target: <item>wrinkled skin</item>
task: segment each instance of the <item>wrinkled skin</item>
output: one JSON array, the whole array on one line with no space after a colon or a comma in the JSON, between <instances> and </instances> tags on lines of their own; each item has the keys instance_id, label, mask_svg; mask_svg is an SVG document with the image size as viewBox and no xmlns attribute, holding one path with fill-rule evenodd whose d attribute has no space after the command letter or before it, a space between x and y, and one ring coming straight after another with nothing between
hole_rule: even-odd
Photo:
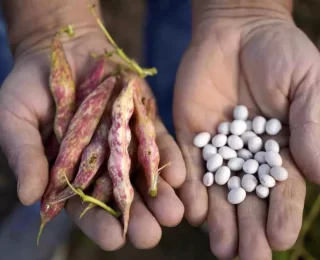
<instances>
[{"instance_id":1,"label":"wrinkled skin","mask_svg":"<svg viewBox=\"0 0 320 260\"><path fill-rule=\"evenodd\" d=\"M305 177L318 185L320 181L320 163L318 158L320 151L320 87L320 56L317 49L311 42L294 24L287 11L267 12L265 8L260 16L240 15L232 20L226 14L224 18L213 20L208 19L198 23L198 31L194 35L193 41L184 56L177 77L174 102L174 117L177 136L187 167L187 178L179 193L185 207L185 216L192 225L200 225L207 219L212 252L221 259L231 259L239 254L241 260L254 259L271 259L271 249L280 250L288 249L295 243L302 224L302 215L306 190ZM254 193L249 195L243 203L236 207L227 202L227 188L215 184L207 189L202 183L202 177L205 171L200 149L193 147L192 143L194 135L201 131L208 131L214 134L219 123L224 120L232 120L232 109L237 103L248 106L251 117L257 114L279 118L285 125L280 137L284 167L288 169L289 177L285 182L278 183L271 191L269 201L260 199Z\"/></svg>"},{"instance_id":2,"label":"wrinkled skin","mask_svg":"<svg viewBox=\"0 0 320 260\"><path fill-rule=\"evenodd\" d=\"M25 51L16 52L15 67L2 86L0 93L0 144L3 149L11 167L18 180L18 196L24 205L32 204L41 198L48 181L48 164L42 143L52 132L52 125L54 113L54 104L49 92L48 79L50 68L49 51L50 39L43 39L31 47L24 45ZM162 231L160 225L169 226L176 226L181 220L184 213L184 207L172 188L177 188L182 184L185 178L185 167L180 150L161 122L157 118L156 127L158 137L157 141L162 155L161 165L173 160L172 165L164 170L159 185L159 193L156 199L149 197L143 174L134 185L138 188L131 208L131 218L129 224L127 237L136 248L149 248L155 246L160 240ZM97 207L91 210L81 219L78 218L86 206L79 198L73 198L66 205L67 212L84 233L102 248L106 250L116 250L125 244L126 237L122 237L122 226L119 220ZM89 52L101 53L110 47L99 29L75 28L76 37L71 39L65 38L66 53L77 84L92 67L93 63L89 64L90 59ZM143 86L148 96L152 95L145 82ZM112 68L110 63L106 69L110 72Z\"/></svg>"}]
</instances>

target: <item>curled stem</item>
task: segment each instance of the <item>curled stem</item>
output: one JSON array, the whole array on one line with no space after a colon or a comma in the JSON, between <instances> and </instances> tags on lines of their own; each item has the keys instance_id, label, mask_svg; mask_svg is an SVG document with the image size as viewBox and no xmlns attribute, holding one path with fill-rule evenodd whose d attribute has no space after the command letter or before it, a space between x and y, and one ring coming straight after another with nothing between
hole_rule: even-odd
<instances>
[{"instance_id":1,"label":"curled stem","mask_svg":"<svg viewBox=\"0 0 320 260\"><path fill-rule=\"evenodd\" d=\"M69 26L60 29L57 33L59 35L63 33L66 33L69 37L73 37L74 36L74 32L73 27L72 25L67 25Z\"/></svg>"},{"instance_id":2,"label":"curled stem","mask_svg":"<svg viewBox=\"0 0 320 260\"><path fill-rule=\"evenodd\" d=\"M83 201L83 202L87 202L92 203L98 206L99 206L104 209L112 215L116 217L117 218L119 217L121 213L114 210L110 207L108 206L104 203L90 196L84 194L84 192L80 189L75 189L70 183L68 179L64 173L64 175L65 177L68 185L72 190L80 196Z\"/></svg>"},{"instance_id":3,"label":"curled stem","mask_svg":"<svg viewBox=\"0 0 320 260\"><path fill-rule=\"evenodd\" d=\"M157 185L159 181L158 182L158 177L160 173L161 169L162 171L163 169L171 164L171 162L169 162L158 169L158 173L154 179L150 190L149 193L150 196L152 197L156 197L157 195Z\"/></svg>"}]
</instances>

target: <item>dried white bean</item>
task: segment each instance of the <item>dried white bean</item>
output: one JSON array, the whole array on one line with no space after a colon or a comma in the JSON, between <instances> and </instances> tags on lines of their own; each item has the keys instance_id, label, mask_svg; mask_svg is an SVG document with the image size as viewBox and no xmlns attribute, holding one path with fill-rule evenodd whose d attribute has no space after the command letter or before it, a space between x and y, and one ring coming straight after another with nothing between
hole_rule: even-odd
<instances>
[{"instance_id":1,"label":"dried white bean","mask_svg":"<svg viewBox=\"0 0 320 260\"><path fill-rule=\"evenodd\" d=\"M277 166L272 168L271 167L270 174L273 178L274 177L275 180L279 181L283 181L287 179L288 177L288 172L285 168Z\"/></svg>"},{"instance_id":2,"label":"dried white bean","mask_svg":"<svg viewBox=\"0 0 320 260\"><path fill-rule=\"evenodd\" d=\"M260 184L256 187L256 193L258 197L263 198L267 198L269 194L269 188L264 186Z\"/></svg>"},{"instance_id":3,"label":"dried white bean","mask_svg":"<svg viewBox=\"0 0 320 260\"><path fill-rule=\"evenodd\" d=\"M234 204L238 204L244 201L246 197L246 192L242 187L238 187L238 188L233 189L229 191L228 195L228 199L229 203Z\"/></svg>"},{"instance_id":4,"label":"dried white bean","mask_svg":"<svg viewBox=\"0 0 320 260\"><path fill-rule=\"evenodd\" d=\"M206 167L207 165L207 170L211 172L215 172L221 165L222 167L223 161L223 159L221 155L219 154L215 154L211 156L210 157L207 162Z\"/></svg>"},{"instance_id":5,"label":"dried white bean","mask_svg":"<svg viewBox=\"0 0 320 260\"><path fill-rule=\"evenodd\" d=\"M235 135L230 135L228 138L227 143L229 147L235 150L239 150L239 149L243 148L244 144L243 145L243 141L239 136Z\"/></svg>"},{"instance_id":6,"label":"dried white bean","mask_svg":"<svg viewBox=\"0 0 320 260\"><path fill-rule=\"evenodd\" d=\"M252 121L251 120L247 120L246 123L247 126L246 131L252 131Z\"/></svg>"},{"instance_id":7,"label":"dried white bean","mask_svg":"<svg viewBox=\"0 0 320 260\"><path fill-rule=\"evenodd\" d=\"M279 153L280 149L280 147L278 143L278 142L273 139L270 139L266 141L264 147L266 152L267 151L273 151Z\"/></svg>"},{"instance_id":8,"label":"dried white bean","mask_svg":"<svg viewBox=\"0 0 320 260\"><path fill-rule=\"evenodd\" d=\"M241 183L242 188L247 192L251 192L255 190L256 186L258 185L258 181L254 175L249 174L245 174L242 178Z\"/></svg>"},{"instance_id":9,"label":"dried white bean","mask_svg":"<svg viewBox=\"0 0 320 260\"><path fill-rule=\"evenodd\" d=\"M239 105L235 107L233 111L233 115L234 119L245 120L247 120L249 113L249 112L246 106L242 105Z\"/></svg>"},{"instance_id":10,"label":"dried white bean","mask_svg":"<svg viewBox=\"0 0 320 260\"><path fill-rule=\"evenodd\" d=\"M249 139L248 144L248 148L252 153L256 153L261 150L263 146L263 142L261 138L258 136L256 136Z\"/></svg>"},{"instance_id":11,"label":"dried white bean","mask_svg":"<svg viewBox=\"0 0 320 260\"><path fill-rule=\"evenodd\" d=\"M212 143L215 147L219 148L217 147L221 147L224 146L227 142L227 136L223 134L219 134L215 135L212 139Z\"/></svg>"},{"instance_id":12,"label":"dried white bean","mask_svg":"<svg viewBox=\"0 0 320 260\"><path fill-rule=\"evenodd\" d=\"M264 186L268 188L271 188L275 186L276 182L274 178L272 176L268 175L261 175L263 176L259 177L260 183Z\"/></svg>"},{"instance_id":13,"label":"dried white bean","mask_svg":"<svg viewBox=\"0 0 320 260\"><path fill-rule=\"evenodd\" d=\"M214 181L214 174L211 172L207 172L203 177L203 184L207 187L209 187L213 185Z\"/></svg>"},{"instance_id":14,"label":"dried white bean","mask_svg":"<svg viewBox=\"0 0 320 260\"><path fill-rule=\"evenodd\" d=\"M230 169L226 166L222 166L216 171L215 176L215 182L219 185L225 185L228 181L230 177L231 173Z\"/></svg>"},{"instance_id":15,"label":"dried white bean","mask_svg":"<svg viewBox=\"0 0 320 260\"><path fill-rule=\"evenodd\" d=\"M231 122L230 126L230 130L231 134L238 135L240 136L241 135L246 131L246 126L247 126L245 121L243 120L235 120Z\"/></svg>"},{"instance_id":16,"label":"dried white bean","mask_svg":"<svg viewBox=\"0 0 320 260\"><path fill-rule=\"evenodd\" d=\"M201 148L208 144L211 138L211 137L210 133L206 132L202 132L198 134L194 137L193 143L195 147L196 145L196 147Z\"/></svg>"},{"instance_id":17,"label":"dried white bean","mask_svg":"<svg viewBox=\"0 0 320 260\"><path fill-rule=\"evenodd\" d=\"M218 129L217 129L219 134L221 134L228 135L230 132L230 122L223 122L219 124Z\"/></svg>"},{"instance_id":18,"label":"dried white bean","mask_svg":"<svg viewBox=\"0 0 320 260\"><path fill-rule=\"evenodd\" d=\"M227 146L224 146L219 148L218 152L222 157L223 159L228 160L233 159L231 158L236 158L237 156L237 155L236 151L231 148Z\"/></svg>"},{"instance_id":19,"label":"dried white bean","mask_svg":"<svg viewBox=\"0 0 320 260\"><path fill-rule=\"evenodd\" d=\"M253 120L252 125L253 131L257 134L263 134L265 132L266 128L266 122L267 122L265 118L261 116L256 116Z\"/></svg>"},{"instance_id":20,"label":"dried white bean","mask_svg":"<svg viewBox=\"0 0 320 260\"><path fill-rule=\"evenodd\" d=\"M217 152L217 148L211 144L208 144L203 148L202 153L203 159L207 161L211 155L216 154Z\"/></svg>"},{"instance_id":21,"label":"dried white bean","mask_svg":"<svg viewBox=\"0 0 320 260\"><path fill-rule=\"evenodd\" d=\"M266 152L265 157L267 163L272 167L278 166L282 166L282 158L279 153L271 151L267 151L269 152Z\"/></svg>"},{"instance_id":22,"label":"dried white bean","mask_svg":"<svg viewBox=\"0 0 320 260\"><path fill-rule=\"evenodd\" d=\"M240 177L236 176L232 176L228 181L227 185L229 190L235 189L236 188L241 187L241 181Z\"/></svg>"},{"instance_id":23,"label":"dried white bean","mask_svg":"<svg viewBox=\"0 0 320 260\"><path fill-rule=\"evenodd\" d=\"M240 158L244 159L245 161L249 159L252 159L253 157L253 155L249 150L245 149L239 149L241 150L237 151L237 156Z\"/></svg>"},{"instance_id":24,"label":"dried white bean","mask_svg":"<svg viewBox=\"0 0 320 260\"><path fill-rule=\"evenodd\" d=\"M241 135L241 139L243 140L244 145L247 145L249 140L253 137L256 137L257 135L257 134L251 131L247 131L245 132Z\"/></svg>"},{"instance_id":25,"label":"dried white bean","mask_svg":"<svg viewBox=\"0 0 320 260\"><path fill-rule=\"evenodd\" d=\"M266 124L266 132L270 135L276 135L281 131L282 127L282 126L281 122L277 119L273 118L273 119L268 120Z\"/></svg>"},{"instance_id":26,"label":"dried white bean","mask_svg":"<svg viewBox=\"0 0 320 260\"><path fill-rule=\"evenodd\" d=\"M243 165L245 161L243 160L245 159L239 158L233 158L229 160L227 165L230 169L230 170L234 171L238 171L242 170Z\"/></svg>"},{"instance_id":27,"label":"dried white bean","mask_svg":"<svg viewBox=\"0 0 320 260\"><path fill-rule=\"evenodd\" d=\"M243 171L248 174L255 174L257 171L259 167L259 163L255 160L254 159L250 159L246 161L245 162L243 165Z\"/></svg>"},{"instance_id":28,"label":"dried white bean","mask_svg":"<svg viewBox=\"0 0 320 260\"><path fill-rule=\"evenodd\" d=\"M270 172L271 167L267 164L261 164L258 169L258 174L259 178L263 175L268 175Z\"/></svg>"},{"instance_id":29,"label":"dried white bean","mask_svg":"<svg viewBox=\"0 0 320 260\"><path fill-rule=\"evenodd\" d=\"M265 153L264 151L260 151L258 152L254 155L254 159L260 163L261 164L265 163L266 162L265 157Z\"/></svg>"}]
</instances>

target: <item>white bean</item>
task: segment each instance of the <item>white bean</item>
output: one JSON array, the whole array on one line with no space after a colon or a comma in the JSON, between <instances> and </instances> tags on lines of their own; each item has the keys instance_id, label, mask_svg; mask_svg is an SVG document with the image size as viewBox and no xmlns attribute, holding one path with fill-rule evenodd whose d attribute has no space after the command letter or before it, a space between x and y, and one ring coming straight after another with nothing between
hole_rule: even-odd
<instances>
[{"instance_id":1,"label":"white bean","mask_svg":"<svg viewBox=\"0 0 320 260\"><path fill-rule=\"evenodd\" d=\"M243 145L243 141L239 136L235 135L230 135L228 138L227 143L229 147L235 150L239 150L239 149L243 148L244 144Z\"/></svg>"},{"instance_id":2,"label":"white bean","mask_svg":"<svg viewBox=\"0 0 320 260\"><path fill-rule=\"evenodd\" d=\"M231 169L229 170L236 171L240 171L242 168L245 161L243 160L245 159L239 158L233 158L229 160L227 166Z\"/></svg>"},{"instance_id":3,"label":"white bean","mask_svg":"<svg viewBox=\"0 0 320 260\"><path fill-rule=\"evenodd\" d=\"M248 148L252 153L256 153L261 150L263 146L263 142L261 138L258 136L256 136L249 139L248 144Z\"/></svg>"},{"instance_id":4,"label":"white bean","mask_svg":"<svg viewBox=\"0 0 320 260\"><path fill-rule=\"evenodd\" d=\"M267 164L261 164L258 169L258 174L259 178L263 175L268 175L270 172L271 167Z\"/></svg>"},{"instance_id":5,"label":"white bean","mask_svg":"<svg viewBox=\"0 0 320 260\"><path fill-rule=\"evenodd\" d=\"M267 198L269 194L269 188L264 186L260 184L256 187L256 193L258 197L263 198Z\"/></svg>"},{"instance_id":6,"label":"white bean","mask_svg":"<svg viewBox=\"0 0 320 260\"><path fill-rule=\"evenodd\" d=\"M210 133L206 132L202 132L198 134L194 137L193 143L195 147L196 145L196 147L201 148L208 144L211 138L211 137Z\"/></svg>"},{"instance_id":7,"label":"white bean","mask_svg":"<svg viewBox=\"0 0 320 260\"><path fill-rule=\"evenodd\" d=\"M203 184L207 187L209 187L213 185L214 181L214 176L212 172L207 172L203 177Z\"/></svg>"},{"instance_id":8,"label":"white bean","mask_svg":"<svg viewBox=\"0 0 320 260\"><path fill-rule=\"evenodd\" d=\"M250 159L246 161L245 161L243 165L243 171L248 174L255 174L257 171L259 167L259 163L255 160L254 159Z\"/></svg>"},{"instance_id":9,"label":"white bean","mask_svg":"<svg viewBox=\"0 0 320 260\"><path fill-rule=\"evenodd\" d=\"M219 134L215 135L212 139L212 143L215 147L219 148L217 147L221 147L224 146L227 142L227 136L223 134Z\"/></svg>"},{"instance_id":10,"label":"white bean","mask_svg":"<svg viewBox=\"0 0 320 260\"><path fill-rule=\"evenodd\" d=\"M230 169L226 166L222 166L216 171L215 176L215 182L219 185L225 185L228 181L230 177L231 173Z\"/></svg>"},{"instance_id":11,"label":"white bean","mask_svg":"<svg viewBox=\"0 0 320 260\"><path fill-rule=\"evenodd\" d=\"M272 168L271 167L270 174L275 180L279 181L283 181L287 179L288 177L288 172L285 168L277 166Z\"/></svg>"},{"instance_id":12,"label":"white bean","mask_svg":"<svg viewBox=\"0 0 320 260\"><path fill-rule=\"evenodd\" d=\"M260 183L264 186L268 188L271 188L275 186L276 182L274 178L272 176L268 175L261 175L263 176L259 177Z\"/></svg>"},{"instance_id":13,"label":"white bean","mask_svg":"<svg viewBox=\"0 0 320 260\"><path fill-rule=\"evenodd\" d=\"M252 131L252 121L251 120L247 120L246 123L247 126L246 131Z\"/></svg>"},{"instance_id":14,"label":"white bean","mask_svg":"<svg viewBox=\"0 0 320 260\"><path fill-rule=\"evenodd\" d=\"M266 128L266 122L267 122L265 118L261 116L256 116L253 120L252 125L253 131L257 134L263 134L265 132Z\"/></svg>"},{"instance_id":15,"label":"white bean","mask_svg":"<svg viewBox=\"0 0 320 260\"><path fill-rule=\"evenodd\" d=\"M207 165L207 170L211 172L215 172L221 165L222 167L223 161L223 159L221 155L219 154L215 154L211 156L210 157L207 162L206 167Z\"/></svg>"},{"instance_id":16,"label":"white bean","mask_svg":"<svg viewBox=\"0 0 320 260\"><path fill-rule=\"evenodd\" d=\"M221 134L228 135L230 132L230 124L232 123L228 122L223 122L219 124L218 129L217 129L219 134Z\"/></svg>"},{"instance_id":17,"label":"white bean","mask_svg":"<svg viewBox=\"0 0 320 260\"><path fill-rule=\"evenodd\" d=\"M266 152L265 157L267 163L272 167L278 166L282 166L282 158L279 153L271 151L267 151L269 152Z\"/></svg>"},{"instance_id":18,"label":"white bean","mask_svg":"<svg viewBox=\"0 0 320 260\"><path fill-rule=\"evenodd\" d=\"M264 151L260 151L258 152L254 155L254 159L260 163L261 164L265 163L266 162L265 157L265 153Z\"/></svg>"},{"instance_id":19,"label":"white bean","mask_svg":"<svg viewBox=\"0 0 320 260\"><path fill-rule=\"evenodd\" d=\"M231 134L238 135L240 136L241 135L246 131L246 122L243 120L235 120L231 122L230 126L230 130Z\"/></svg>"},{"instance_id":20,"label":"white bean","mask_svg":"<svg viewBox=\"0 0 320 260\"><path fill-rule=\"evenodd\" d=\"M245 120L247 120L249 113L249 112L246 106L242 105L239 105L235 107L233 111L233 115L234 119Z\"/></svg>"},{"instance_id":21,"label":"white bean","mask_svg":"<svg viewBox=\"0 0 320 260\"><path fill-rule=\"evenodd\" d=\"M245 174L242 178L241 183L242 188L247 192L251 192L255 190L256 186L258 185L258 181L254 175L249 174Z\"/></svg>"},{"instance_id":22,"label":"white bean","mask_svg":"<svg viewBox=\"0 0 320 260\"><path fill-rule=\"evenodd\" d=\"M216 154L217 152L217 148L215 147L211 144L208 144L203 148L202 153L203 159L207 161L211 155Z\"/></svg>"},{"instance_id":23,"label":"white bean","mask_svg":"<svg viewBox=\"0 0 320 260\"><path fill-rule=\"evenodd\" d=\"M268 120L266 124L266 130L267 134L272 135L276 135L281 131L282 127L282 126L281 122L277 119L273 118L273 119Z\"/></svg>"},{"instance_id":24,"label":"white bean","mask_svg":"<svg viewBox=\"0 0 320 260\"><path fill-rule=\"evenodd\" d=\"M237 155L236 151L231 148L227 146L224 146L219 148L218 152L222 157L223 159L228 160L233 159L231 158L236 158L237 156Z\"/></svg>"},{"instance_id":25,"label":"white bean","mask_svg":"<svg viewBox=\"0 0 320 260\"><path fill-rule=\"evenodd\" d=\"M239 204L245 200L246 196L246 192L242 187L238 187L238 188L233 189L229 191L228 195L228 199L229 203L234 204Z\"/></svg>"},{"instance_id":26,"label":"white bean","mask_svg":"<svg viewBox=\"0 0 320 260\"><path fill-rule=\"evenodd\" d=\"M228 181L227 185L229 190L235 189L236 188L241 187L241 181L240 177L236 176L232 176Z\"/></svg>"},{"instance_id":27,"label":"white bean","mask_svg":"<svg viewBox=\"0 0 320 260\"><path fill-rule=\"evenodd\" d=\"M253 157L253 155L249 150L245 149L239 149L241 150L237 151L237 156L240 158L244 159L245 161L249 159L252 159Z\"/></svg>"},{"instance_id":28,"label":"white bean","mask_svg":"<svg viewBox=\"0 0 320 260\"><path fill-rule=\"evenodd\" d=\"M273 151L279 153L280 149L280 147L277 141L273 140L274 139L270 139L266 141L264 147L266 152L267 151Z\"/></svg>"},{"instance_id":29,"label":"white bean","mask_svg":"<svg viewBox=\"0 0 320 260\"><path fill-rule=\"evenodd\" d=\"M241 135L241 139L243 140L244 145L247 145L249 140L253 137L256 137L257 135L257 134L251 131L247 131L245 132Z\"/></svg>"}]
</instances>

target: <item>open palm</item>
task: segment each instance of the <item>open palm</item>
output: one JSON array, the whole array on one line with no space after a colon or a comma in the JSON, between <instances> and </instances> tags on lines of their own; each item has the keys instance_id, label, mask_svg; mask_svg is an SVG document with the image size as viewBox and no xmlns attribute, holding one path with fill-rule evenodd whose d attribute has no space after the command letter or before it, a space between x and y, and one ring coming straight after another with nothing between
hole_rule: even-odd
<instances>
[{"instance_id":1,"label":"open palm","mask_svg":"<svg viewBox=\"0 0 320 260\"><path fill-rule=\"evenodd\" d=\"M316 183L320 183L320 163L316 156L320 154L320 128L318 124L320 117L320 90L318 86L320 77L320 56L317 50L309 40L294 24L290 19L279 19L255 17L251 19L245 18L212 25L211 34L206 35L200 43L193 42L183 58L177 78L174 103L174 120L178 142L182 151L187 167L187 179L180 191L180 196L185 206L185 216L192 225L200 225L207 219L212 252L221 259L230 259L238 254L241 259L271 259L271 249L284 250L292 246L295 242L301 227L304 201L306 189L303 175ZM244 202L236 207L227 202L227 188L215 184L208 189L201 183L205 169L200 149L193 147L193 139L196 134L203 131L215 133L219 122L230 121L233 107L238 104L246 105L249 109L250 118L259 113L268 118L275 117L280 119L285 126L280 139L284 167L288 169L289 177L285 182L279 183L272 189L269 200L263 200L254 195L249 194Z\"/></svg>"}]
</instances>

